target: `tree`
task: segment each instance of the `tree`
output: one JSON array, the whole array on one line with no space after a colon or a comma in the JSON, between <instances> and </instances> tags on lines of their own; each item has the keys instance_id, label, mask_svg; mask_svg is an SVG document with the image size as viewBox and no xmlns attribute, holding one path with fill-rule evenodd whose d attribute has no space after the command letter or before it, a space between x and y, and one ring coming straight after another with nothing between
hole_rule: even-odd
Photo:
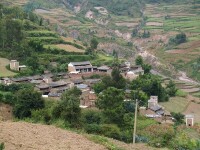
<instances>
[{"instance_id":1,"label":"tree","mask_svg":"<svg viewBox=\"0 0 200 150\"><path fill-rule=\"evenodd\" d=\"M176 44L180 44L186 42L186 34L184 33L179 33L181 34L177 34L175 38L175 40Z\"/></svg>"},{"instance_id":2,"label":"tree","mask_svg":"<svg viewBox=\"0 0 200 150\"><path fill-rule=\"evenodd\" d=\"M1 142L0 146L0 150L4 150L5 147L3 142L2 144Z\"/></svg>"},{"instance_id":3,"label":"tree","mask_svg":"<svg viewBox=\"0 0 200 150\"><path fill-rule=\"evenodd\" d=\"M116 88L120 89L124 89L126 85L126 81L120 73L119 67L114 67L111 74L112 78L113 86Z\"/></svg>"},{"instance_id":4,"label":"tree","mask_svg":"<svg viewBox=\"0 0 200 150\"><path fill-rule=\"evenodd\" d=\"M132 33L132 37L136 37L138 34L138 29L133 29Z\"/></svg>"},{"instance_id":5,"label":"tree","mask_svg":"<svg viewBox=\"0 0 200 150\"><path fill-rule=\"evenodd\" d=\"M81 115L81 110L79 106L80 104L80 99L81 91L75 87L63 93L61 98L61 102L53 109L52 116L55 118L61 118L68 122L73 126L73 125L77 125L79 121L79 119Z\"/></svg>"},{"instance_id":6,"label":"tree","mask_svg":"<svg viewBox=\"0 0 200 150\"><path fill-rule=\"evenodd\" d=\"M171 80L170 80L166 87L167 92L169 95L170 96L175 96L178 89L176 87L175 83Z\"/></svg>"},{"instance_id":7,"label":"tree","mask_svg":"<svg viewBox=\"0 0 200 150\"><path fill-rule=\"evenodd\" d=\"M93 38L90 43L90 46L92 50L97 49L98 44L99 44L97 40L98 39Z\"/></svg>"},{"instance_id":8,"label":"tree","mask_svg":"<svg viewBox=\"0 0 200 150\"><path fill-rule=\"evenodd\" d=\"M135 61L136 66L137 65L141 65L142 66L144 62L143 63L143 59L142 56L138 56Z\"/></svg>"},{"instance_id":9,"label":"tree","mask_svg":"<svg viewBox=\"0 0 200 150\"><path fill-rule=\"evenodd\" d=\"M172 112L171 114L172 116L175 120L177 125L184 123L183 118L184 120L184 115L180 113L178 113Z\"/></svg>"},{"instance_id":10,"label":"tree","mask_svg":"<svg viewBox=\"0 0 200 150\"><path fill-rule=\"evenodd\" d=\"M144 74L149 74L152 68L151 65L147 64L143 64L142 67L143 71L144 69Z\"/></svg>"},{"instance_id":11,"label":"tree","mask_svg":"<svg viewBox=\"0 0 200 150\"><path fill-rule=\"evenodd\" d=\"M150 74L146 74L142 76L139 76L135 81L134 79L131 83L131 86L130 86L132 90L136 90L140 91L141 90L147 94L149 96L153 95L157 95L159 99L159 101L167 101L169 98L167 93L164 87L162 87L161 80L157 76Z\"/></svg>"},{"instance_id":12,"label":"tree","mask_svg":"<svg viewBox=\"0 0 200 150\"><path fill-rule=\"evenodd\" d=\"M23 118L30 117L31 115L31 110L35 110L44 108L44 101L41 96L41 94L37 92L30 88L28 89L23 89L17 92L16 97L17 100L14 108L14 115L18 118L22 119Z\"/></svg>"},{"instance_id":13,"label":"tree","mask_svg":"<svg viewBox=\"0 0 200 150\"><path fill-rule=\"evenodd\" d=\"M7 43L9 47L11 47L13 43L14 42L20 43L18 42L22 41L24 34L23 36L22 28L23 28L21 20L10 19L8 18L7 17L5 25L7 34L6 33Z\"/></svg>"},{"instance_id":14,"label":"tree","mask_svg":"<svg viewBox=\"0 0 200 150\"><path fill-rule=\"evenodd\" d=\"M39 66L39 61L37 57L33 55L32 57L27 58L27 61L26 62L29 67L31 67L31 69L35 71L38 70Z\"/></svg>"},{"instance_id":15,"label":"tree","mask_svg":"<svg viewBox=\"0 0 200 150\"><path fill-rule=\"evenodd\" d=\"M123 90L117 89L113 87L109 87L100 94L99 95L97 102L97 107L102 110L103 115L105 116L107 124L108 123L114 123L120 125L123 123L123 116L125 112L123 105L124 95L124 94Z\"/></svg>"}]
</instances>

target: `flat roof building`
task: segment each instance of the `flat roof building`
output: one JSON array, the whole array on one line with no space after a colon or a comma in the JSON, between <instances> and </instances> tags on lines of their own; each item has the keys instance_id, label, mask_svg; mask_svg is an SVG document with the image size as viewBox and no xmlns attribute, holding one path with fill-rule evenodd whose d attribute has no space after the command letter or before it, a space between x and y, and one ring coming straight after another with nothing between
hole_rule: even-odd
<instances>
[{"instance_id":1,"label":"flat roof building","mask_svg":"<svg viewBox=\"0 0 200 150\"><path fill-rule=\"evenodd\" d=\"M93 67L91 63L89 62L91 61L86 61L82 62L70 62L68 65L68 71L71 72L93 72Z\"/></svg>"}]
</instances>

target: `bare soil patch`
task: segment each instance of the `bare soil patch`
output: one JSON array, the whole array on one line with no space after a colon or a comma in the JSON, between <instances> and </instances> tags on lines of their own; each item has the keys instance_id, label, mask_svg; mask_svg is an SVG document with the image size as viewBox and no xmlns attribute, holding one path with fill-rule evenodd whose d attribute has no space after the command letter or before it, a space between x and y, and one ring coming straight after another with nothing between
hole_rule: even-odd
<instances>
[{"instance_id":1,"label":"bare soil patch","mask_svg":"<svg viewBox=\"0 0 200 150\"><path fill-rule=\"evenodd\" d=\"M163 26L163 23L159 22L147 22L146 25L149 26Z\"/></svg>"},{"instance_id":2,"label":"bare soil patch","mask_svg":"<svg viewBox=\"0 0 200 150\"><path fill-rule=\"evenodd\" d=\"M116 22L118 23L114 23L118 26L123 26L130 27L134 27L138 25L138 23L134 22Z\"/></svg>"},{"instance_id":3,"label":"bare soil patch","mask_svg":"<svg viewBox=\"0 0 200 150\"><path fill-rule=\"evenodd\" d=\"M62 49L69 52L77 52L84 53L85 51L81 49L79 49L71 45L59 44L58 44L54 46L60 49Z\"/></svg>"},{"instance_id":4,"label":"bare soil patch","mask_svg":"<svg viewBox=\"0 0 200 150\"><path fill-rule=\"evenodd\" d=\"M101 145L93 143L83 136L75 133L57 128L52 126L33 124L21 122L1 122L0 125L0 142L4 142L5 144L5 150L103 150L107 149L105 148Z\"/></svg>"},{"instance_id":5,"label":"bare soil patch","mask_svg":"<svg viewBox=\"0 0 200 150\"><path fill-rule=\"evenodd\" d=\"M13 116L12 115L12 107L6 104L1 104L0 102L0 121L5 121L12 120Z\"/></svg>"}]
</instances>

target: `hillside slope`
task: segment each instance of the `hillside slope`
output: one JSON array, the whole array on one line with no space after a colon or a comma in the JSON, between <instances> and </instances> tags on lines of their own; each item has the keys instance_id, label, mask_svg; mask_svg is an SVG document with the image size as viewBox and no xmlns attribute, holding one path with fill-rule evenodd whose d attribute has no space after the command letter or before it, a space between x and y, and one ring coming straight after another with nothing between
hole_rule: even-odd
<instances>
[{"instance_id":1,"label":"hillside slope","mask_svg":"<svg viewBox=\"0 0 200 150\"><path fill-rule=\"evenodd\" d=\"M34 124L22 122L0 122L0 143L4 142L5 146L5 150L106 150L107 148L101 145L96 143L99 143L104 144L101 142L106 142L107 144L106 146L110 145L109 149L116 150L158 150L157 148L149 147L144 144L135 144L137 145L128 144L115 140L111 139L107 139L103 138L98 139L98 138L94 135L82 135L69 131L57 128L53 126L37 124ZM162 150L166 150L164 147ZM94 142L91 141L95 141L95 144ZM112 148L110 148L111 145Z\"/></svg>"},{"instance_id":2,"label":"hillside slope","mask_svg":"<svg viewBox=\"0 0 200 150\"><path fill-rule=\"evenodd\" d=\"M86 139L84 136L57 128L52 126L40 125L26 123L18 122L3 122L1 123L0 124L0 143L5 141L5 150L58 150L103 150L107 149L98 144L96 144Z\"/></svg>"}]
</instances>

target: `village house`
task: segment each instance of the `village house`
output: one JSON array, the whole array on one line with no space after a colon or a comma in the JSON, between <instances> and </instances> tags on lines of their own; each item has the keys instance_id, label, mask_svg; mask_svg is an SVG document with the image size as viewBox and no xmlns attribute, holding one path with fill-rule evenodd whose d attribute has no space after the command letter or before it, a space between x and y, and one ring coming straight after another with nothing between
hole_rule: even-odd
<instances>
[{"instance_id":1,"label":"village house","mask_svg":"<svg viewBox=\"0 0 200 150\"><path fill-rule=\"evenodd\" d=\"M80 89L83 93L85 91L89 91L90 89L90 87L88 85L84 84L79 84L77 85L76 85L78 89Z\"/></svg>"},{"instance_id":2,"label":"village house","mask_svg":"<svg viewBox=\"0 0 200 150\"><path fill-rule=\"evenodd\" d=\"M190 114L186 115L185 114L186 126L190 127L194 126L194 115Z\"/></svg>"},{"instance_id":3,"label":"village house","mask_svg":"<svg viewBox=\"0 0 200 150\"><path fill-rule=\"evenodd\" d=\"M126 79L132 80L136 79L139 75L143 75L144 73L144 71L141 66L135 66L128 68L129 69L125 68L122 69L126 69L129 71L126 72L126 70L122 72L125 72L124 76L125 76Z\"/></svg>"},{"instance_id":4,"label":"village house","mask_svg":"<svg viewBox=\"0 0 200 150\"><path fill-rule=\"evenodd\" d=\"M163 123L161 122L165 122L172 123L172 118L170 113L164 110L164 108L158 104L158 96L151 96L149 100L148 101L148 105L147 109L146 107L140 107L140 111L141 115L143 115L149 118L151 118L157 121Z\"/></svg>"},{"instance_id":5,"label":"village house","mask_svg":"<svg viewBox=\"0 0 200 150\"><path fill-rule=\"evenodd\" d=\"M26 69L27 67L24 65L19 65L19 62L16 60L11 60L10 63L10 69L13 70L18 71L22 71Z\"/></svg>"},{"instance_id":6,"label":"village house","mask_svg":"<svg viewBox=\"0 0 200 150\"><path fill-rule=\"evenodd\" d=\"M95 93L91 91L84 91L86 92L82 92L80 103L80 105L82 108L95 107L95 103L97 99L97 97Z\"/></svg>"},{"instance_id":7,"label":"village house","mask_svg":"<svg viewBox=\"0 0 200 150\"><path fill-rule=\"evenodd\" d=\"M97 68L98 72L109 73L111 74L111 70L112 71L110 67L103 65L105 66L101 66Z\"/></svg>"},{"instance_id":8,"label":"village house","mask_svg":"<svg viewBox=\"0 0 200 150\"><path fill-rule=\"evenodd\" d=\"M134 66L130 67L130 72L131 70L134 74L139 75L143 75L144 74L144 70L143 70L142 66L138 65L136 66Z\"/></svg>"},{"instance_id":9,"label":"village house","mask_svg":"<svg viewBox=\"0 0 200 150\"><path fill-rule=\"evenodd\" d=\"M93 85L100 82L102 80L100 79L86 79L85 82L87 85L91 87Z\"/></svg>"},{"instance_id":10,"label":"village house","mask_svg":"<svg viewBox=\"0 0 200 150\"><path fill-rule=\"evenodd\" d=\"M73 77L71 80L73 84L74 82L74 85L83 84L84 82L82 78L77 78L73 79Z\"/></svg>"},{"instance_id":11,"label":"village house","mask_svg":"<svg viewBox=\"0 0 200 150\"><path fill-rule=\"evenodd\" d=\"M41 85L37 85L35 86L36 90L40 91L42 94L43 95L48 95L50 93L50 89L51 89L49 85L45 84L39 84Z\"/></svg>"},{"instance_id":12,"label":"village house","mask_svg":"<svg viewBox=\"0 0 200 150\"><path fill-rule=\"evenodd\" d=\"M31 82L29 81L31 80L26 77L22 77L18 78L11 78L12 83L26 83Z\"/></svg>"},{"instance_id":13,"label":"village house","mask_svg":"<svg viewBox=\"0 0 200 150\"><path fill-rule=\"evenodd\" d=\"M68 71L71 72L93 72L93 68L92 64L88 61L83 61L85 62L70 62L68 65Z\"/></svg>"}]
</instances>

